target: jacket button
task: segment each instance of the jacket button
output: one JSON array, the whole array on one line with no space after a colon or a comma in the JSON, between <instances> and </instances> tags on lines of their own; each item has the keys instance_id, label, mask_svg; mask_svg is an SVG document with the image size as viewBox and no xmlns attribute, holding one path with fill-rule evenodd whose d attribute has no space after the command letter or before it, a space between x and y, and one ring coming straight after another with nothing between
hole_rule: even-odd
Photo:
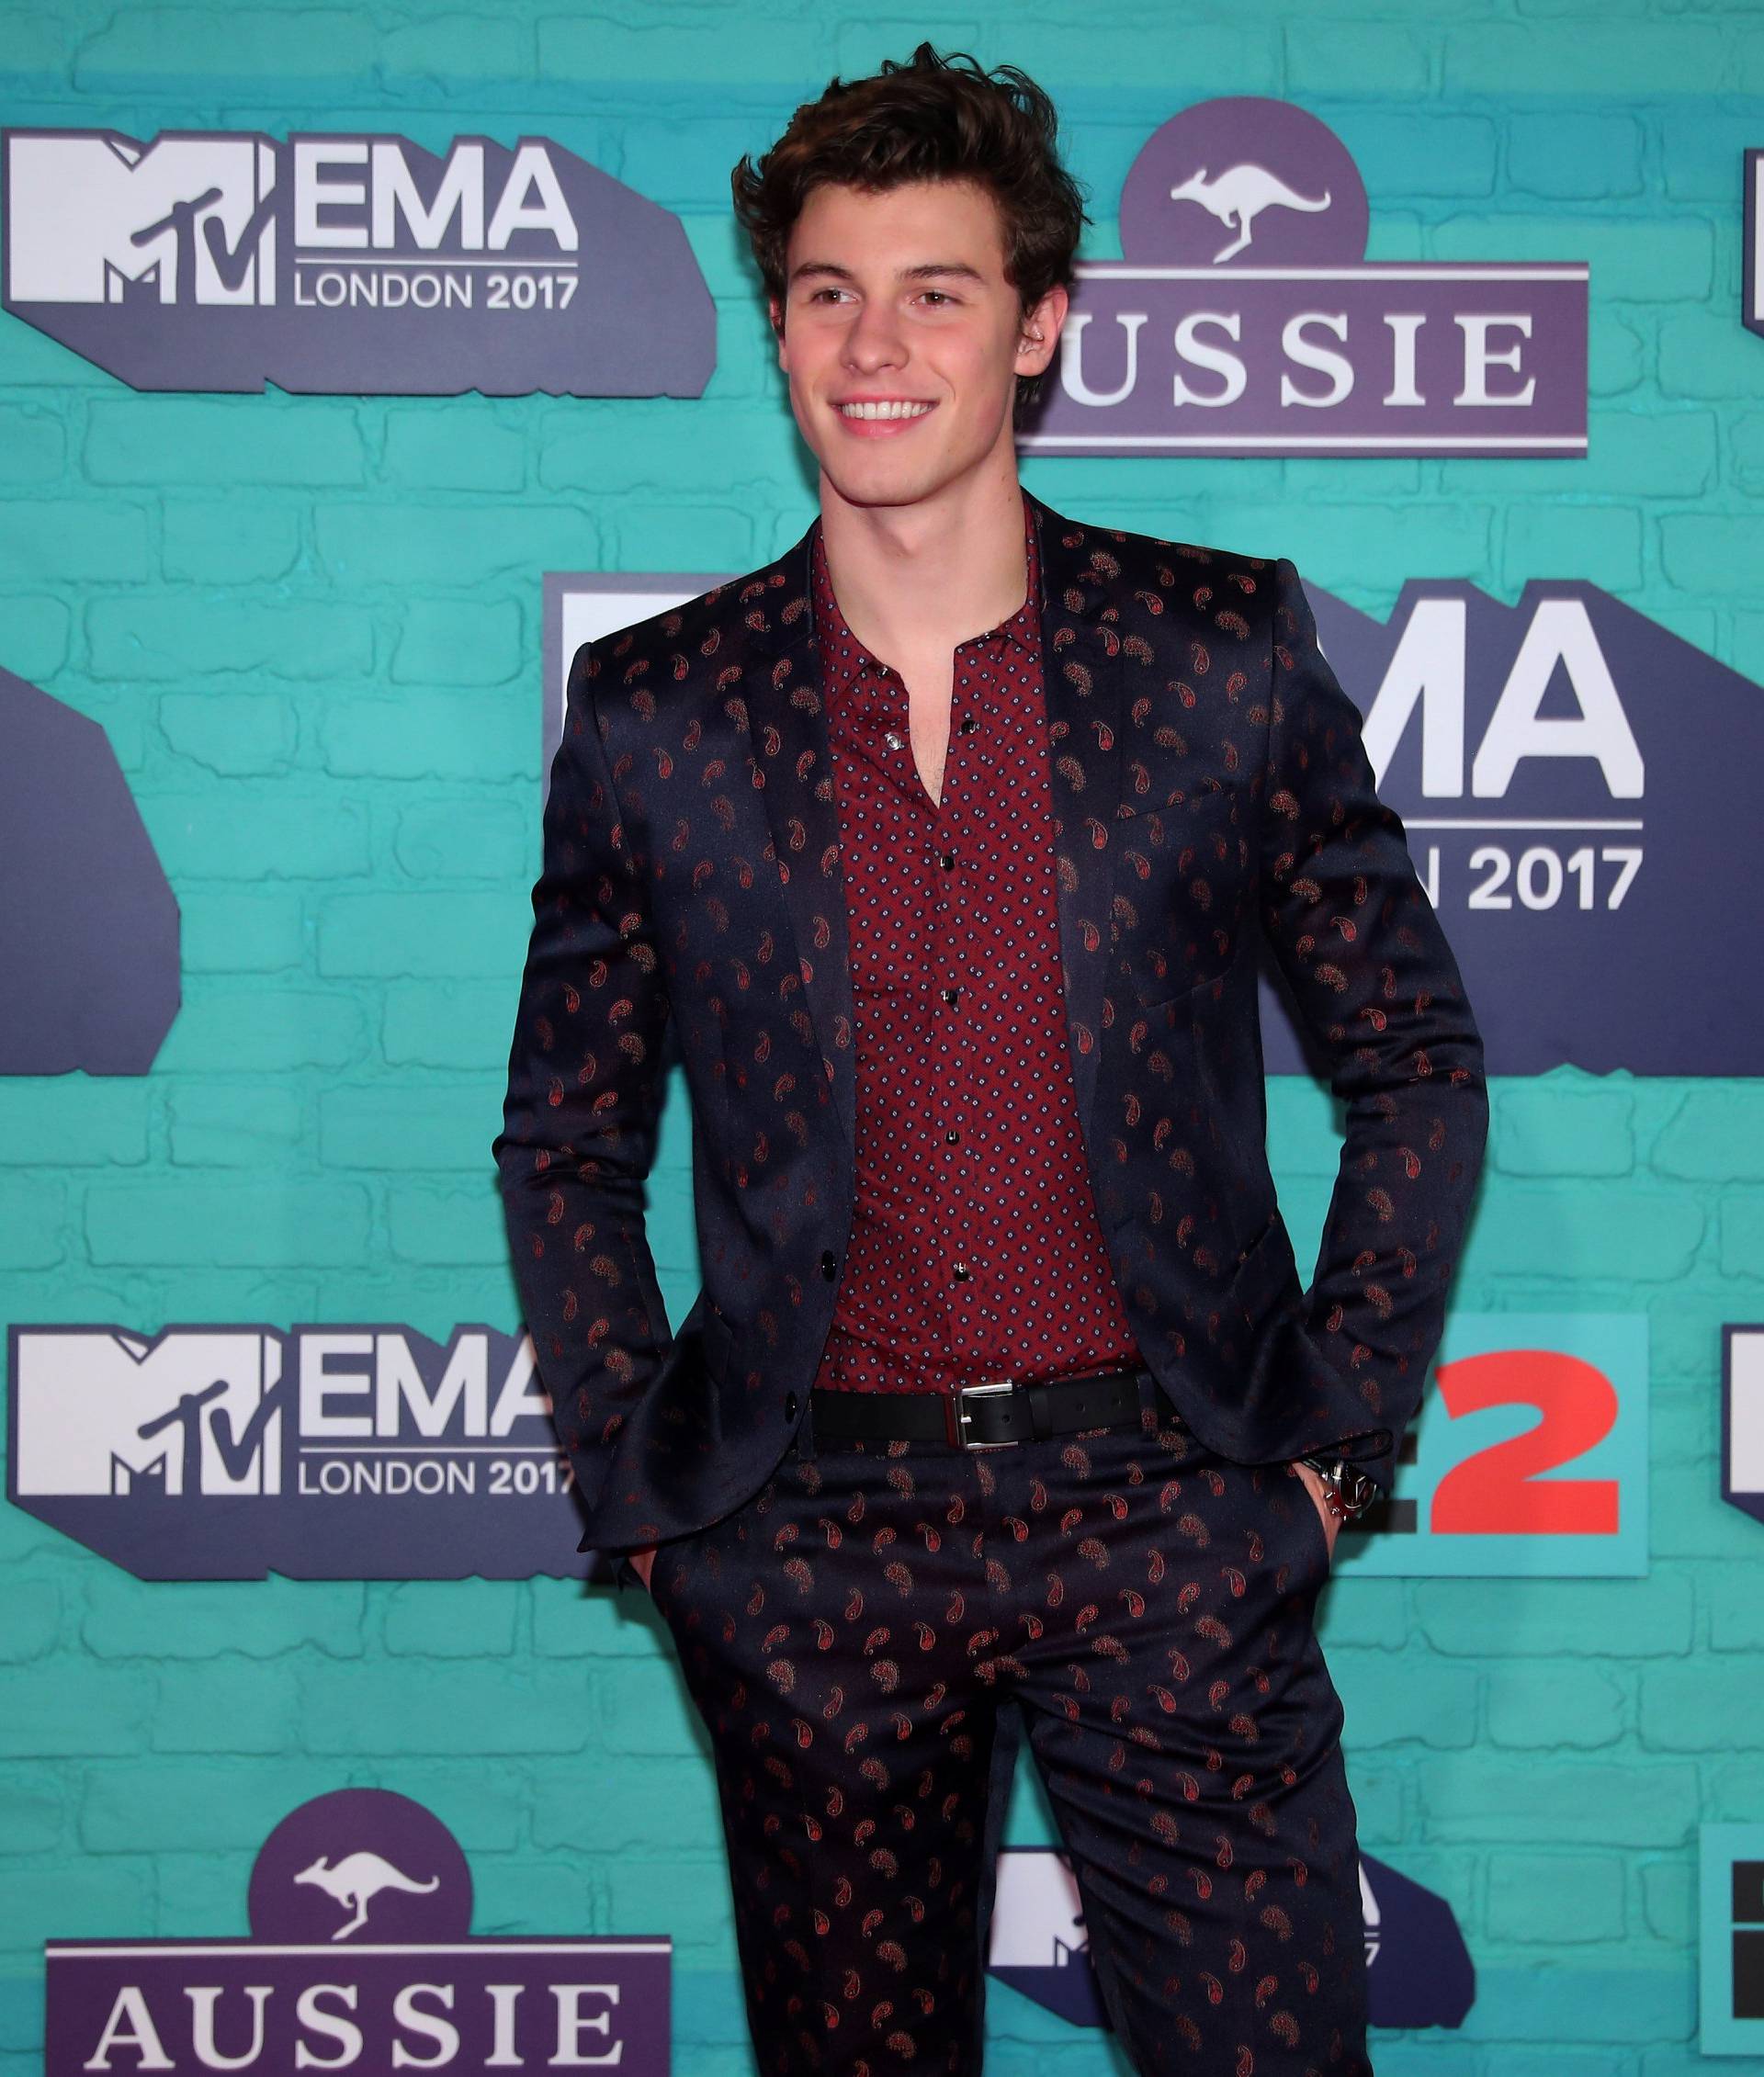
<instances>
[{"instance_id":1,"label":"jacket button","mask_svg":"<svg viewBox=\"0 0 1764 2077\"><path fill-rule=\"evenodd\" d=\"M792 1391L786 1394L785 1404L785 1417L787 1423L795 1420L797 1412L798 1403L797 1394Z\"/></svg>"},{"instance_id":2,"label":"jacket button","mask_svg":"<svg viewBox=\"0 0 1764 2077\"><path fill-rule=\"evenodd\" d=\"M831 1251L824 1251L820 1258L820 1271L824 1281L832 1281L835 1278L837 1268L837 1259Z\"/></svg>"}]
</instances>

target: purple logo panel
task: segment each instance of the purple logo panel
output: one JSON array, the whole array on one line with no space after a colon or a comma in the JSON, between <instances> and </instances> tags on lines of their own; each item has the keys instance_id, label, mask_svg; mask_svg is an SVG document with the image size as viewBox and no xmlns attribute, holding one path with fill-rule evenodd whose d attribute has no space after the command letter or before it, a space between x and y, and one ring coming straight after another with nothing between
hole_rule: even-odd
<instances>
[{"instance_id":1,"label":"purple logo panel","mask_svg":"<svg viewBox=\"0 0 1764 2077\"><path fill-rule=\"evenodd\" d=\"M390 1790L365 1789L334 1791L299 1807L274 1829L259 1851L249 1886L248 1913L254 1939L294 1942L435 1942L464 1939L471 1927L472 1884L465 1856L445 1825L421 1804Z\"/></svg>"},{"instance_id":2,"label":"purple logo panel","mask_svg":"<svg viewBox=\"0 0 1764 2077\"><path fill-rule=\"evenodd\" d=\"M1764 756L1764 702L1758 685L1597 587L1580 581L1532 581L1511 607L1468 583L1411 581L1386 623L1307 585L1328 662L1365 717L1365 739L1383 798L1401 816L1413 862L1444 924L1496 1074L1539 1074L1561 1064L1654 1076L1757 1074L1764 1055L1764 964L1737 953L1756 939L1756 896L1724 859L1731 831L1749 827L1758 764ZM1263 999L1267 1067L1295 1072L1302 1062L1295 1027Z\"/></svg>"},{"instance_id":3,"label":"purple logo panel","mask_svg":"<svg viewBox=\"0 0 1764 2077\"><path fill-rule=\"evenodd\" d=\"M560 1448L529 1339L481 1326L458 1327L445 1347L401 1325L295 1327L175 1326L148 1337L108 1326L17 1326L8 1330L10 1450L7 1493L15 1505L143 1578L418 1578L580 1576L584 1569L571 1467Z\"/></svg>"},{"instance_id":4,"label":"purple logo panel","mask_svg":"<svg viewBox=\"0 0 1764 2077\"><path fill-rule=\"evenodd\" d=\"M665 2077L670 2068L672 1942L666 1937L471 1938L469 1870L451 1833L424 1807L391 1791L356 1789L319 1797L284 1818L260 1851L250 1886L252 1940L48 1942L45 2077L73 2077L95 2071L225 2069L278 2077L321 2068L498 2070L616 2069L626 2077Z\"/></svg>"},{"instance_id":5,"label":"purple logo panel","mask_svg":"<svg viewBox=\"0 0 1764 2077\"><path fill-rule=\"evenodd\" d=\"M1057 1849L1005 1847L998 1854L994 1899L988 1937L988 1972L1073 2026L1105 2028L1109 2024L1090 1951L1082 1903L1068 1855ZM1361 1855L1360 1881L1372 2022L1388 2027L1460 2026L1475 2001L1475 1970L1455 1917L1446 1901L1371 1856Z\"/></svg>"},{"instance_id":6,"label":"purple logo panel","mask_svg":"<svg viewBox=\"0 0 1764 2077\"><path fill-rule=\"evenodd\" d=\"M141 1075L150 1069L180 1005L179 909L103 728L4 670L0 672L0 1076L60 1075L78 1068L94 1075Z\"/></svg>"},{"instance_id":7,"label":"purple logo panel","mask_svg":"<svg viewBox=\"0 0 1764 2077\"><path fill-rule=\"evenodd\" d=\"M1324 121L1292 103L1264 96L1232 96L1199 104L1165 121L1141 149L1123 186L1118 220L1123 251L1128 261L1191 267L1351 266L1364 259L1370 222L1368 194L1349 150Z\"/></svg>"},{"instance_id":8,"label":"purple logo panel","mask_svg":"<svg viewBox=\"0 0 1764 2077\"><path fill-rule=\"evenodd\" d=\"M1487 456L1585 452L1585 272L1531 270L1520 307L1510 269L1478 266L1344 269L1303 297L1283 278L1198 278L1189 272L1092 265L1083 268L1061 341L1058 391L1023 444L1030 452L1259 454L1462 453Z\"/></svg>"},{"instance_id":9,"label":"purple logo panel","mask_svg":"<svg viewBox=\"0 0 1764 2077\"><path fill-rule=\"evenodd\" d=\"M166 132L144 144L114 130L5 131L5 309L141 390L259 390L266 382L304 393L699 396L715 363L715 308L678 219L548 139L525 138L510 149L484 137L460 137L437 156L400 137L362 133L296 134L282 144L258 132Z\"/></svg>"},{"instance_id":10,"label":"purple logo panel","mask_svg":"<svg viewBox=\"0 0 1764 2077\"><path fill-rule=\"evenodd\" d=\"M1577 455L1586 452L1588 266L1583 263L1366 263L1367 193L1345 144L1318 119L1287 102L1260 96L1203 102L1163 123L1142 148L1123 186L1119 216L1124 259L1081 264L1054 376L1020 445L1046 454L1387 454Z\"/></svg>"}]
</instances>

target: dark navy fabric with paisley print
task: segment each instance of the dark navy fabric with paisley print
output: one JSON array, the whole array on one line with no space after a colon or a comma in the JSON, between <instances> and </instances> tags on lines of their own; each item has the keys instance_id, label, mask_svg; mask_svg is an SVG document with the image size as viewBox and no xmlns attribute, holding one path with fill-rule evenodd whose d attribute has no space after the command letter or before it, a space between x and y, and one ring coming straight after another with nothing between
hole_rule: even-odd
<instances>
[{"instance_id":1,"label":"dark navy fabric with paisley print","mask_svg":"<svg viewBox=\"0 0 1764 2077\"><path fill-rule=\"evenodd\" d=\"M1339 1444L1386 1487L1439 1338L1487 1129L1482 1047L1453 957L1409 859L1399 818L1378 799L1357 712L1325 662L1293 563L1077 523L1030 498L1038 540L1063 1014L1091 1193L1134 1340L1195 1436L1226 1461L1262 1464ZM804 537L765 568L580 649L571 669L496 1151L523 1309L594 1544L624 1551L707 1527L748 1501L781 1462L806 1411L846 1261L854 1208L854 1010L841 847ZM1256 964L1268 944L1346 1117L1346 1134L1314 1276L1305 1288L1267 1167ZM642 1218L671 1017L690 1095L701 1297L672 1334Z\"/></svg>"},{"instance_id":2,"label":"dark navy fabric with paisley print","mask_svg":"<svg viewBox=\"0 0 1764 2077\"><path fill-rule=\"evenodd\" d=\"M1364 1949L1352 1804L1339 1743L1343 1713L1317 1642L1312 1610L1330 1562L1317 1503L1290 1466L1243 1466L1204 1449L1147 1380L1137 1423L978 1452L927 1442L815 1444L811 1430L743 1507L659 1552L650 1584L715 1755L750 2027L763 2077L976 2074L982 2069L986 1800L1001 1705L1014 1701L1073 1867L1106 2012L1136 2071L1230 2077L1366 2077Z\"/></svg>"}]
</instances>

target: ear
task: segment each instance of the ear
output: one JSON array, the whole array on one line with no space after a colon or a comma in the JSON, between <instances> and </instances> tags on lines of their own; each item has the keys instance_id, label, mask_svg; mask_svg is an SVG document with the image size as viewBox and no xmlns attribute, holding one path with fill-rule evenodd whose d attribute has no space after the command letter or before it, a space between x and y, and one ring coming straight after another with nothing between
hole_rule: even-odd
<instances>
[{"instance_id":1,"label":"ear","mask_svg":"<svg viewBox=\"0 0 1764 2077\"><path fill-rule=\"evenodd\" d=\"M1026 377L1043 374L1052 360L1069 309L1069 297L1064 287L1057 286L1049 289L1022 321L1016 360L1016 372Z\"/></svg>"},{"instance_id":2,"label":"ear","mask_svg":"<svg viewBox=\"0 0 1764 2077\"><path fill-rule=\"evenodd\" d=\"M769 295L767 299L768 319L774 333L778 354L778 363L780 367L785 366L785 346L783 306L777 297Z\"/></svg>"}]
</instances>

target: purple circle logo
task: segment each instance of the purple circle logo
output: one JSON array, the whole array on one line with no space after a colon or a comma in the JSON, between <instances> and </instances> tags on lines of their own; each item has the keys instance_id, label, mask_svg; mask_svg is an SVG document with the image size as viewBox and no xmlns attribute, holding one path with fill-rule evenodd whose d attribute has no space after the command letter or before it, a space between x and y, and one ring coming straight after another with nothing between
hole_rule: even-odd
<instances>
[{"instance_id":1,"label":"purple circle logo","mask_svg":"<svg viewBox=\"0 0 1764 2077\"><path fill-rule=\"evenodd\" d=\"M409 1798L389 1790L356 1789L326 1793L295 1809L270 1833L255 1860L249 1885L248 1910L253 1938L302 1945L348 1941L357 1946L462 1940L469 1932L473 1891L468 1864L452 1834L432 1812Z\"/></svg>"},{"instance_id":2,"label":"purple circle logo","mask_svg":"<svg viewBox=\"0 0 1764 2077\"><path fill-rule=\"evenodd\" d=\"M1325 122L1290 102L1261 96L1234 96L1200 103L1163 123L1142 147L1123 186L1119 215L1123 254L1127 262L1204 267L1354 265L1364 259L1370 216L1365 187L1348 149Z\"/></svg>"}]
</instances>

